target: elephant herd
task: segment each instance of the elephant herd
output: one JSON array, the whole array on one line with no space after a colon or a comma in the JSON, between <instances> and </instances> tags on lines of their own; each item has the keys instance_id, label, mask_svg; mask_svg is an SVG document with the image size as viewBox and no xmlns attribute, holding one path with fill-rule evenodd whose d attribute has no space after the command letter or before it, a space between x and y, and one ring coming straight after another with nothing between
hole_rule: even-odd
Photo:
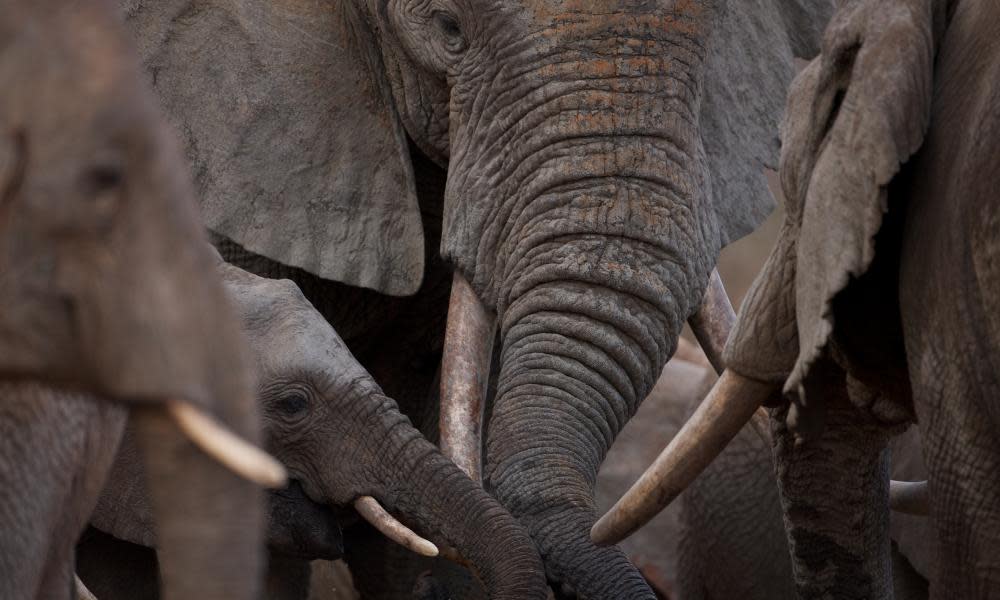
<instances>
[{"instance_id":1,"label":"elephant herd","mask_svg":"<svg viewBox=\"0 0 1000 600\"><path fill-rule=\"evenodd\" d=\"M984 0L0 0L0 598L400 599L1000 599L1000 201L1000 4ZM755 230L774 208L765 170L776 170L786 209L773 249L735 315L716 268L722 248ZM332 591L311 561L343 559L351 580ZM662 418L691 413L676 435ZM670 440L645 473L632 468ZM681 508L658 520L640 529L677 498ZM700 349L680 337L687 323ZM625 493L603 516L604 500Z\"/></svg>"}]
</instances>

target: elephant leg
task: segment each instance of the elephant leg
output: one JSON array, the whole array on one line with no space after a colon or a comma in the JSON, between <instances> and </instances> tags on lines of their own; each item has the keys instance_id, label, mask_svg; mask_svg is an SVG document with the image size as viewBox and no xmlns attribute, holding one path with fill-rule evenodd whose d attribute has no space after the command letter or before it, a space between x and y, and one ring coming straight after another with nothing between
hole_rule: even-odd
<instances>
[{"instance_id":1,"label":"elephant leg","mask_svg":"<svg viewBox=\"0 0 1000 600\"><path fill-rule=\"evenodd\" d=\"M58 391L36 384L14 383L0 385L0 493L0 574L4 597L13 600L40 598L72 598L73 590L74 545L96 503L105 477L111 466L128 414L123 407L82 395Z\"/></svg>"},{"instance_id":2,"label":"elephant leg","mask_svg":"<svg viewBox=\"0 0 1000 600\"><path fill-rule=\"evenodd\" d=\"M679 597L688 599L721 600L732 598L747 600L794 600L796 594L781 512L781 504L774 475L770 439L765 439L749 424L734 439L726 449L692 484L681 497L681 535L678 546L677 585Z\"/></svg>"},{"instance_id":3,"label":"elephant leg","mask_svg":"<svg viewBox=\"0 0 1000 600\"><path fill-rule=\"evenodd\" d=\"M843 371L833 367L823 370L822 399L812 398L825 404L825 426L820 434L799 441L789 428L786 408L771 414L779 488L781 495L796 587L800 599L878 600L892 598L888 503L889 453L887 449L890 431L857 409L848 398Z\"/></svg>"}]
</instances>

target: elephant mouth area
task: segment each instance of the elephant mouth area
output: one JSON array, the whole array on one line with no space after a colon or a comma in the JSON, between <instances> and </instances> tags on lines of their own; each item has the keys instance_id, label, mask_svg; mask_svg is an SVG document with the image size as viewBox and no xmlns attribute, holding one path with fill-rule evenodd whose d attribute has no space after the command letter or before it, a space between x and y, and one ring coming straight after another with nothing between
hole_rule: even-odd
<instances>
[{"instance_id":1,"label":"elephant mouth area","mask_svg":"<svg viewBox=\"0 0 1000 600\"><path fill-rule=\"evenodd\" d=\"M311 500L305 493L300 482L292 479L288 486L282 489L273 491L268 494L269 507L268 516L267 543L270 549L282 555L311 560L319 559L334 560L342 557L344 553L344 542L341 523L336 511L328 506Z\"/></svg>"}]
</instances>

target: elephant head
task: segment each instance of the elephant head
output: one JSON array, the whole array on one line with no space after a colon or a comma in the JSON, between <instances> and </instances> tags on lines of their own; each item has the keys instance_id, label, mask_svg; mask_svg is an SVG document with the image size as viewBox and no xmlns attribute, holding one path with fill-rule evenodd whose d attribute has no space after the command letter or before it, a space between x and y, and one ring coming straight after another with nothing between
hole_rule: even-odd
<instances>
[{"instance_id":1,"label":"elephant head","mask_svg":"<svg viewBox=\"0 0 1000 600\"><path fill-rule=\"evenodd\" d=\"M672 0L587 2L528 0L478 2L388 0L250 2L243 0L132 0L122 5L163 103L186 139L209 227L256 253L334 280L400 296L417 291L423 275L423 242L408 143L447 169L441 252L459 274L451 320L483 341L495 316L503 352L483 471L488 489L529 528L542 552L549 576L587 597L650 597L650 590L619 550L594 547L587 532L594 519L593 487L598 467L617 433L649 391L674 348L683 322L698 309L720 247L752 229L772 206L762 169L777 165L777 126L794 55L811 56L830 8L826 2ZM474 370L486 354L456 335L446 351ZM456 459L474 475L478 471L477 438L464 435ZM466 430L476 433L479 413L465 410ZM474 385L442 386L475 394L476 376L459 375Z\"/></svg>"},{"instance_id":2,"label":"elephant head","mask_svg":"<svg viewBox=\"0 0 1000 600\"><path fill-rule=\"evenodd\" d=\"M778 477L799 595L810 598L832 593L846 597L878 597L890 591L888 522L889 494L886 445L890 436L914 418L900 312L898 271L903 225L901 195L889 193L904 164L920 147L930 120L936 52L949 16L947 3L919 0L886 3L859 0L842 4L825 33L821 53L793 81L782 129L781 182L787 201L786 220L771 255L746 298L723 357L727 368L706 401L651 468L595 529L595 536L608 543L628 534L676 497L714 458L763 404L770 406Z\"/></svg>"},{"instance_id":3,"label":"elephant head","mask_svg":"<svg viewBox=\"0 0 1000 600\"><path fill-rule=\"evenodd\" d=\"M3 1L0 10L0 194L0 377L9 380L32 380L73 387L132 405L151 474L164 555L168 591L178 597L253 597L258 587L260 506L257 491L206 454L255 479L277 484L283 477L282 467L217 422L252 442L259 434L249 369L236 321L215 273L184 162L140 74L133 47L110 2L65 3L45 0L31 3Z\"/></svg>"},{"instance_id":4,"label":"elephant head","mask_svg":"<svg viewBox=\"0 0 1000 600\"><path fill-rule=\"evenodd\" d=\"M512 516L416 430L355 359L337 333L311 305L292 281L261 278L231 265L220 264L223 282L242 322L258 376L257 398L263 416L266 447L287 466L293 485L287 490L272 492L268 541L274 551L312 558L335 558L341 552L338 526L324 507L353 507L384 534L419 553L435 556L439 549L388 514L385 507L440 544L453 548L473 565L494 598L544 598L545 589L540 560L526 531ZM120 538L147 546L154 546L138 463L127 446L117 462L111 484L106 488L93 521L97 527Z\"/></svg>"}]
</instances>

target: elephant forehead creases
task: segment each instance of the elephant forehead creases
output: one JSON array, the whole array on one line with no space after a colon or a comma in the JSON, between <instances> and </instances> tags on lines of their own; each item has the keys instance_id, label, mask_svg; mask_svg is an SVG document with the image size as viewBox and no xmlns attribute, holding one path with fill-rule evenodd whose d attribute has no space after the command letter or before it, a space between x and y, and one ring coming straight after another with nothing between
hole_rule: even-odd
<instances>
[{"instance_id":1,"label":"elephant forehead creases","mask_svg":"<svg viewBox=\"0 0 1000 600\"><path fill-rule=\"evenodd\" d=\"M527 0L527 6L536 20L562 25L578 23L583 19L596 16L601 17L609 26L632 33L661 32L678 32L693 36L699 35L705 14L708 10L703 2L692 0L678 0L671 2L660 1L654 2L635 0Z\"/></svg>"}]
</instances>

